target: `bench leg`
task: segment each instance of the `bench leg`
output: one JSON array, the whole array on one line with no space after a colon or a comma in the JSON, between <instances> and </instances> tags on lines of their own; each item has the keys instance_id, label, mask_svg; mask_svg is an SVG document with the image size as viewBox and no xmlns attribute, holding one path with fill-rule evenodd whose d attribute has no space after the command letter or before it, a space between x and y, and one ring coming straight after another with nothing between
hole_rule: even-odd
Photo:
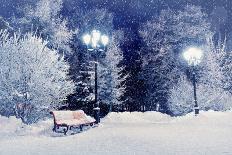
<instances>
[{"instance_id":1,"label":"bench leg","mask_svg":"<svg viewBox=\"0 0 232 155\"><path fill-rule=\"evenodd\" d=\"M63 129L64 133L64 135L66 135L68 131L69 127L70 126L66 126L65 125L66 129L65 128Z\"/></svg>"},{"instance_id":2,"label":"bench leg","mask_svg":"<svg viewBox=\"0 0 232 155\"><path fill-rule=\"evenodd\" d=\"M83 131L83 125L80 125L80 131Z\"/></svg>"},{"instance_id":3,"label":"bench leg","mask_svg":"<svg viewBox=\"0 0 232 155\"><path fill-rule=\"evenodd\" d=\"M52 132L57 132L57 129L59 129L59 126L56 124L54 124L54 126L52 130L54 131Z\"/></svg>"},{"instance_id":4,"label":"bench leg","mask_svg":"<svg viewBox=\"0 0 232 155\"><path fill-rule=\"evenodd\" d=\"M56 126L55 124L52 130L54 131L52 132L56 132Z\"/></svg>"}]
</instances>

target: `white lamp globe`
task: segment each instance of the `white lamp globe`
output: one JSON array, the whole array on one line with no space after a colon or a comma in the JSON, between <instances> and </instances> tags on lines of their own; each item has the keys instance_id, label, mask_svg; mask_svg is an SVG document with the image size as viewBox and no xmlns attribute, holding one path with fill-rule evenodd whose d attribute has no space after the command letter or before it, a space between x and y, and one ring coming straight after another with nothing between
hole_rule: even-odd
<instances>
[{"instance_id":1,"label":"white lamp globe","mask_svg":"<svg viewBox=\"0 0 232 155\"><path fill-rule=\"evenodd\" d=\"M183 53L183 56L190 65L195 65L199 64L202 58L203 54L202 50L198 48L192 47L188 49Z\"/></svg>"},{"instance_id":2,"label":"white lamp globe","mask_svg":"<svg viewBox=\"0 0 232 155\"><path fill-rule=\"evenodd\" d=\"M86 45L89 45L91 40L91 36L89 34L85 34L83 37L83 40Z\"/></svg>"},{"instance_id":3,"label":"white lamp globe","mask_svg":"<svg viewBox=\"0 0 232 155\"><path fill-rule=\"evenodd\" d=\"M93 30L92 32L92 36L93 38L92 39L96 42L98 42L100 40L100 36L101 36L100 32L96 30Z\"/></svg>"},{"instance_id":4,"label":"white lamp globe","mask_svg":"<svg viewBox=\"0 0 232 155\"><path fill-rule=\"evenodd\" d=\"M101 37L101 41L104 46L106 46L108 44L109 40L108 36L104 35Z\"/></svg>"}]
</instances>

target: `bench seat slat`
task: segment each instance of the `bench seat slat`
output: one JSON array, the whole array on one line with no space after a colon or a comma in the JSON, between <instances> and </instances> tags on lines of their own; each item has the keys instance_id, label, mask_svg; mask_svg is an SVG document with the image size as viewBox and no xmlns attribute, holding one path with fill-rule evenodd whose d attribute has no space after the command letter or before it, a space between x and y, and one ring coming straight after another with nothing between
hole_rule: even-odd
<instances>
[{"instance_id":1,"label":"bench seat slat","mask_svg":"<svg viewBox=\"0 0 232 155\"><path fill-rule=\"evenodd\" d=\"M95 119L91 117L86 115L83 110L78 110L76 111L52 111L52 113L54 117L54 121L55 121L54 123L58 125L67 125L69 126L82 125L94 123L96 121Z\"/></svg>"},{"instance_id":2,"label":"bench seat slat","mask_svg":"<svg viewBox=\"0 0 232 155\"><path fill-rule=\"evenodd\" d=\"M65 124L70 126L73 125L79 125L86 124L85 120L78 120L75 119L71 120L63 120L57 121L57 124L60 125Z\"/></svg>"}]
</instances>

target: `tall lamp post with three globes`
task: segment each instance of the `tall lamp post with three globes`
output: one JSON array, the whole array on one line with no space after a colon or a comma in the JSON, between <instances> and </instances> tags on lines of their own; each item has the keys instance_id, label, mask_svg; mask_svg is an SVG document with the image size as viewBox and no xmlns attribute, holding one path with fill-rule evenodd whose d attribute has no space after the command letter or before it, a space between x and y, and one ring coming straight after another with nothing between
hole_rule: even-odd
<instances>
[{"instance_id":1,"label":"tall lamp post with three globes","mask_svg":"<svg viewBox=\"0 0 232 155\"><path fill-rule=\"evenodd\" d=\"M90 33L88 33L83 36L83 41L87 47L87 50L94 53L95 55L94 65L95 83L95 93L94 110L94 116L96 120L97 123L101 122L100 121L100 111L98 99L98 77L97 72L98 64L97 59L98 53L105 50L107 45L109 42L109 37L106 35L100 33L100 31L96 30L94 30Z\"/></svg>"}]
</instances>

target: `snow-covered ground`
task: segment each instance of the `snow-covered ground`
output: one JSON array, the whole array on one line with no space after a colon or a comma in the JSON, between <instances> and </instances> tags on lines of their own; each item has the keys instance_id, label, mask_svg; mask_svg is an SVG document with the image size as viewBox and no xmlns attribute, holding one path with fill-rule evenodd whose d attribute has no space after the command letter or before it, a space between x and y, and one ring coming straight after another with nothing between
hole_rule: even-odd
<instances>
[{"instance_id":1,"label":"snow-covered ground","mask_svg":"<svg viewBox=\"0 0 232 155\"><path fill-rule=\"evenodd\" d=\"M25 126L20 121L13 117L10 118L0 117L0 155L50 155L82 155L97 154L101 155L105 154L116 155L122 155L126 154L131 155L137 155L150 154L154 155L179 154L187 155L191 154L204 155L211 155L232 154L232 112L216 112L211 111L207 112L201 112L200 116L195 117L192 113L182 117L174 118L166 115L154 112L138 113L140 112L128 113L112 113L102 120L101 124L97 127L93 128L87 128L82 132L77 134L64 136L61 134L52 133L52 127L53 123L52 119L40 122L31 126Z\"/></svg>"}]
</instances>

